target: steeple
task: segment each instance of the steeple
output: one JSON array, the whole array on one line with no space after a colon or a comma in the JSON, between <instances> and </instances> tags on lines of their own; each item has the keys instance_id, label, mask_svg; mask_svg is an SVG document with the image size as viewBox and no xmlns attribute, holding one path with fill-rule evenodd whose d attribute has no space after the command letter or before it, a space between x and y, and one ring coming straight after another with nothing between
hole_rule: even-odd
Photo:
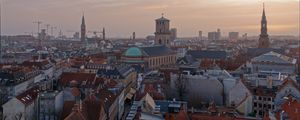
<instances>
[{"instance_id":1,"label":"steeple","mask_svg":"<svg viewBox=\"0 0 300 120\"><path fill-rule=\"evenodd\" d=\"M81 41L85 41L86 37L86 27L85 22L84 13L83 13L81 27Z\"/></svg>"},{"instance_id":2,"label":"steeple","mask_svg":"<svg viewBox=\"0 0 300 120\"><path fill-rule=\"evenodd\" d=\"M263 9L262 20L266 21L265 10L265 6L263 2Z\"/></svg>"},{"instance_id":3,"label":"steeple","mask_svg":"<svg viewBox=\"0 0 300 120\"><path fill-rule=\"evenodd\" d=\"M265 11L265 6L263 2L263 10L261 22L261 32L259 40L259 44L258 47L261 48L269 48L269 44L270 44L267 31L267 21Z\"/></svg>"},{"instance_id":4,"label":"steeple","mask_svg":"<svg viewBox=\"0 0 300 120\"><path fill-rule=\"evenodd\" d=\"M83 12L82 21L81 25L83 26L84 25L85 27L85 21L84 14Z\"/></svg>"}]
</instances>

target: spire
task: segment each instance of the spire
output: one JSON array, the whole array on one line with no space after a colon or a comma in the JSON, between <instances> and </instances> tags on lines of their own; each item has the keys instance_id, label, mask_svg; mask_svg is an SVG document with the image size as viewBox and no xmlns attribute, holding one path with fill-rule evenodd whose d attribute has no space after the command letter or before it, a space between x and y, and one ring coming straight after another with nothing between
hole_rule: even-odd
<instances>
[{"instance_id":1,"label":"spire","mask_svg":"<svg viewBox=\"0 0 300 120\"><path fill-rule=\"evenodd\" d=\"M83 12L82 21L82 25L85 25L85 21L84 14Z\"/></svg>"},{"instance_id":2,"label":"spire","mask_svg":"<svg viewBox=\"0 0 300 120\"><path fill-rule=\"evenodd\" d=\"M265 8L265 4L263 2L263 10L262 17L262 21L266 21Z\"/></svg>"},{"instance_id":3,"label":"spire","mask_svg":"<svg viewBox=\"0 0 300 120\"><path fill-rule=\"evenodd\" d=\"M270 43L269 41L267 29L267 21L265 11L265 5L263 2L263 10L261 22L261 32L259 40L259 48L269 48Z\"/></svg>"}]
</instances>

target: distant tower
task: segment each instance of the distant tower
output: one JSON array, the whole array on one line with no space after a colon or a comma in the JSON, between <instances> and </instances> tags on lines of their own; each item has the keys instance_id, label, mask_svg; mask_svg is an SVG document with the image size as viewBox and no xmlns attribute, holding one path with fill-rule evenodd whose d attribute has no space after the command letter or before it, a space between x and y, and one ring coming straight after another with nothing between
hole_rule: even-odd
<instances>
[{"instance_id":1,"label":"distant tower","mask_svg":"<svg viewBox=\"0 0 300 120\"><path fill-rule=\"evenodd\" d=\"M135 32L133 32L132 37L133 40L135 40L136 36Z\"/></svg>"},{"instance_id":2,"label":"distant tower","mask_svg":"<svg viewBox=\"0 0 300 120\"><path fill-rule=\"evenodd\" d=\"M218 27L217 32L217 40L221 40L221 31Z\"/></svg>"},{"instance_id":3,"label":"distant tower","mask_svg":"<svg viewBox=\"0 0 300 120\"><path fill-rule=\"evenodd\" d=\"M169 20L165 18L164 17L162 13L162 17L158 19L156 19L156 25L155 40L155 44L159 45L163 45L168 46L170 45L170 41L171 33L169 27L170 20Z\"/></svg>"},{"instance_id":4,"label":"distant tower","mask_svg":"<svg viewBox=\"0 0 300 120\"><path fill-rule=\"evenodd\" d=\"M86 28L84 14L82 17L81 30L81 41L85 41L86 39Z\"/></svg>"},{"instance_id":5,"label":"distant tower","mask_svg":"<svg viewBox=\"0 0 300 120\"><path fill-rule=\"evenodd\" d=\"M176 39L177 37L177 29L175 28L171 28L170 31L171 35L171 39L172 41Z\"/></svg>"},{"instance_id":6,"label":"distant tower","mask_svg":"<svg viewBox=\"0 0 300 120\"><path fill-rule=\"evenodd\" d=\"M105 33L105 28L103 28L102 35L104 41L106 39L105 36L106 38Z\"/></svg>"},{"instance_id":7,"label":"distant tower","mask_svg":"<svg viewBox=\"0 0 300 120\"><path fill-rule=\"evenodd\" d=\"M200 41L201 39L202 41L202 31L200 31L198 32L199 36L198 35Z\"/></svg>"},{"instance_id":8,"label":"distant tower","mask_svg":"<svg viewBox=\"0 0 300 120\"><path fill-rule=\"evenodd\" d=\"M263 3L263 10L261 24L261 33L260 35L258 47L261 48L269 48L270 44L268 35L267 30L267 21L265 13L265 8Z\"/></svg>"}]
</instances>

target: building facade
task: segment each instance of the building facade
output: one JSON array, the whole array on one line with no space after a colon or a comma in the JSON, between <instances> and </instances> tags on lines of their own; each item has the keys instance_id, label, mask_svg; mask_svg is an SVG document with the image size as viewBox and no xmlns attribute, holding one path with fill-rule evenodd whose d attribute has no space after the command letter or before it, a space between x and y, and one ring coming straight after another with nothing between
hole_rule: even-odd
<instances>
[{"instance_id":1,"label":"building facade","mask_svg":"<svg viewBox=\"0 0 300 120\"><path fill-rule=\"evenodd\" d=\"M171 41L170 23L170 20L166 19L163 15L161 18L157 19L156 20L156 24L155 39L155 44L158 45L162 45L169 46Z\"/></svg>"}]
</instances>

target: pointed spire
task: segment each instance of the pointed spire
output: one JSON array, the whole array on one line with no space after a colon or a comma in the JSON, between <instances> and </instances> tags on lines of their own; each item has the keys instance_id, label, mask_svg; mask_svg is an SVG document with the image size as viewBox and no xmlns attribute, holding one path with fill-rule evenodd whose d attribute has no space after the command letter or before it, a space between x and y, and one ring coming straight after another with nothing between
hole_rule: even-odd
<instances>
[{"instance_id":1,"label":"pointed spire","mask_svg":"<svg viewBox=\"0 0 300 120\"><path fill-rule=\"evenodd\" d=\"M84 13L83 11L82 21L82 25L85 25L85 22Z\"/></svg>"},{"instance_id":2,"label":"pointed spire","mask_svg":"<svg viewBox=\"0 0 300 120\"><path fill-rule=\"evenodd\" d=\"M265 9L265 4L263 2L263 7L262 20L266 20Z\"/></svg>"}]
</instances>

